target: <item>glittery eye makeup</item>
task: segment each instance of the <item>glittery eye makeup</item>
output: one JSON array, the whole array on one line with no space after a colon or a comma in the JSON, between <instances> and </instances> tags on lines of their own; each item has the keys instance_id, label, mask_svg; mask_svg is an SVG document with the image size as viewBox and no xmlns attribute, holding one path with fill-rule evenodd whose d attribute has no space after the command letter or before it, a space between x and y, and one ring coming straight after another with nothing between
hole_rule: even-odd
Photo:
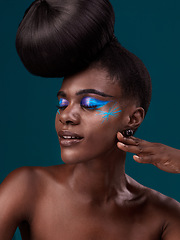
<instances>
[{"instance_id":1,"label":"glittery eye makeup","mask_svg":"<svg viewBox=\"0 0 180 240\"><path fill-rule=\"evenodd\" d=\"M91 97L84 97L83 99L82 97L81 103L80 103L82 107L92 109L97 109L102 107L109 103L111 101L105 101L101 100Z\"/></svg>"},{"instance_id":2,"label":"glittery eye makeup","mask_svg":"<svg viewBox=\"0 0 180 240\"><path fill-rule=\"evenodd\" d=\"M60 110L63 109L64 109L68 106L69 102L65 99L64 98L60 98L59 103L58 107L57 105L58 111L57 111L60 115Z\"/></svg>"},{"instance_id":3,"label":"glittery eye makeup","mask_svg":"<svg viewBox=\"0 0 180 240\"><path fill-rule=\"evenodd\" d=\"M66 99L60 98L59 102L59 106L60 108L65 107L67 107L69 103Z\"/></svg>"},{"instance_id":4,"label":"glittery eye makeup","mask_svg":"<svg viewBox=\"0 0 180 240\"><path fill-rule=\"evenodd\" d=\"M105 101L97 99L93 97L85 96L87 97L83 97L80 102L80 106L84 108L94 110L99 113L96 115L101 115L103 120L102 123L106 120L108 121L110 116L112 116L116 117L119 112L121 112L121 110L119 108L114 106L118 103L117 102L111 107L110 107L108 111L102 111L98 109L113 101ZM69 105L69 101L64 98L60 98L57 112L59 114L61 114L61 110L65 110L65 108Z\"/></svg>"}]
</instances>

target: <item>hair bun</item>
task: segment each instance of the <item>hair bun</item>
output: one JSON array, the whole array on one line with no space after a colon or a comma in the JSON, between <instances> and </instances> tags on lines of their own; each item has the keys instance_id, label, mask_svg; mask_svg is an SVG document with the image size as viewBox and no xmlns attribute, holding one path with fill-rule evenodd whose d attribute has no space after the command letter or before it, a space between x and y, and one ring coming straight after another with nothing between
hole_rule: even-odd
<instances>
[{"instance_id":1,"label":"hair bun","mask_svg":"<svg viewBox=\"0 0 180 240\"><path fill-rule=\"evenodd\" d=\"M114 28L114 20L115 20L113 8L108 0L37 0L39 1L34 1L26 11L17 31L16 42L16 49L23 63L29 72L35 75L46 77L63 77L81 69L89 64L101 49L113 38Z\"/></svg>"}]
</instances>

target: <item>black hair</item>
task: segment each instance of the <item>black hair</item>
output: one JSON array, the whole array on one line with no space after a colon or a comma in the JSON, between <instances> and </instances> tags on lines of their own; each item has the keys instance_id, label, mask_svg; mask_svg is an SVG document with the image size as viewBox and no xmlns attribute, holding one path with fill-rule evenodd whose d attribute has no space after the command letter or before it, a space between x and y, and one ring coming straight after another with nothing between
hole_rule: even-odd
<instances>
[{"instance_id":1,"label":"black hair","mask_svg":"<svg viewBox=\"0 0 180 240\"><path fill-rule=\"evenodd\" d=\"M97 68L104 69L107 73L111 81L118 82L122 90L123 94L123 98L134 100L145 110L145 114L147 112L151 99L151 94L152 90L151 79L148 71L143 62L135 55L123 47L121 45L115 37L113 40L100 51L99 56L91 63L90 68Z\"/></svg>"},{"instance_id":2,"label":"black hair","mask_svg":"<svg viewBox=\"0 0 180 240\"><path fill-rule=\"evenodd\" d=\"M29 72L35 75L46 77L64 77L75 73L89 66L100 67L105 69L113 81L118 81L123 90L124 96L130 99L138 100L140 105L147 113L151 98L151 80L148 72L142 61L133 54L121 46L114 36L114 12L109 0L35 0L26 11L22 21L19 26L16 38L16 45L17 51L23 63Z\"/></svg>"},{"instance_id":3,"label":"black hair","mask_svg":"<svg viewBox=\"0 0 180 240\"><path fill-rule=\"evenodd\" d=\"M35 75L46 77L63 77L79 70L87 66L102 48L112 39L114 31L114 22L115 20L113 8L108 0L35 0L26 11L17 31L16 40L16 49L23 63L29 72Z\"/></svg>"}]
</instances>

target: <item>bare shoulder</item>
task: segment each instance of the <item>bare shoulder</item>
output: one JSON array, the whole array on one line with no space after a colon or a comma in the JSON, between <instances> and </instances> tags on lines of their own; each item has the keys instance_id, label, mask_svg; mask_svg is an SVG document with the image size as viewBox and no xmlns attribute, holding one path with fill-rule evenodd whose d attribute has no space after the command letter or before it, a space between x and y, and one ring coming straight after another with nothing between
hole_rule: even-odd
<instances>
[{"instance_id":1,"label":"bare shoulder","mask_svg":"<svg viewBox=\"0 0 180 240\"><path fill-rule=\"evenodd\" d=\"M180 211L180 203L174 199L163 194L153 189L146 187L139 183L135 180L128 176L127 175L128 181L129 183L141 193L141 195L145 197L147 203L153 207L163 211L165 208L165 211L166 215L168 210L170 210L172 213L174 209L176 213ZM178 192L178 189L177 190Z\"/></svg>"},{"instance_id":2,"label":"bare shoulder","mask_svg":"<svg viewBox=\"0 0 180 240\"><path fill-rule=\"evenodd\" d=\"M155 208L159 210L159 212L161 212L166 219L175 218L179 219L180 221L180 203L174 199L163 194L157 191L146 187L145 190L146 188L147 197L150 204L151 205Z\"/></svg>"},{"instance_id":3,"label":"bare shoulder","mask_svg":"<svg viewBox=\"0 0 180 240\"><path fill-rule=\"evenodd\" d=\"M22 188L18 188L21 187L26 186L28 182L30 182L31 179L33 179L33 172L31 167L21 167L16 169L10 173L8 175L1 184L0 187L0 192L5 191L8 189L13 191L14 192L18 191Z\"/></svg>"},{"instance_id":4,"label":"bare shoulder","mask_svg":"<svg viewBox=\"0 0 180 240\"><path fill-rule=\"evenodd\" d=\"M1 184L0 187L0 191L6 191L6 189L10 189L14 192L17 191L21 192L20 191L27 189L27 187L33 183L34 181L35 171L34 167L21 167L16 169L10 173L8 175Z\"/></svg>"},{"instance_id":5,"label":"bare shoulder","mask_svg":"<svg viewBox=\"0 0 180 240\"><path fill-rule=\"evenodd\" d=\"M11 239L18 225L24 220L28 219L33 206L33 201L36 195L35 180L35 173L34 168L30 167L23 167L15 170L10 173L4 180L0 185L0 213L1 211L0 218L0 239Z\"/></svg>"},{"instance_id":6,"label":"bare shoulder","mask_svg":"<svg viewBox=\"0 0 180 240\"><path fill-rule=\"evenodd\" d=\"M5 207L3 206L7 206L8 209L13 208L15 212L17 208L18 210L19 208L18 212L24 214L28 211L31 212L31 207L33 208L38 198L38 197L43 190L43 186L45 186L46 180L47 177L48 179L48 168L42 167L21 167L16 169L10 173L8 175L0 185L0 209Z\"/></svg>"},{"instance_id":7,"label":"bare shoulder","mask_svg":"<svg viewBox=\"0 0 180 240\"><path fill-rule=\"evenodd\" d=\"M145 211L144 211L146 216L149 216L148 219L151 219L151 227L154 223L156 227L158 225L161 230L161 239L164 240L179 240L180 238L180 203L170 197L164 195L152 189L146 187L138 183L134 180L130 178L131 183L137 188L138 188L144 197L145 201L143 202Z\"/></svg>"},{"instance_id":8,"label":"bare shoulder","mask_svg":"<svg viewBox=\"0 0 180 240\"><path fill-rule=\"evenodd\" d=\"M21 206L22 206L22 203L28 201L28 200L31 194L32 195L35 190L34 185L35 187L35 172L33 167L23 167L16 169L9 174L8 175L0 185L0 203L2 207L2 202L6 200L6 204L14 205L17 204Z\"/></svg>"},{"instance_id":9,"label":"bare shoulder","mask_svg":"<svg viewBox=\"0 0 180 240\"><path fill-rule=\"evenodd\" d=\"M36 200L39 194L48 183L50 180L53 181L53 178L56 179L56 175L58 175L60 171L61 167L57 166L52 166L50 167L21 167L16 169L10 173L8 175L0 185L0 199L1 203L3 200L1 199L8 199L8 201L16 203L16 202L21 206L22 203L26 203L26 202L31 205L32 201L36 195Z\"/></svg>"},{"instance_id":10,"label":"bare shoulder","mask_svg":"<svg viewBox=\"0 0 180 240\"><path fill-rule=\"evenodd\" d=\"M147 189L149 202L150 202L150 206L152 207L152 211L156 211L156 213L157 217L161 218L163 223L162 228L161 240L179 240L180 238L180 203L175 200L156 191L151 189Z\"/></svg>"}]
</instances>

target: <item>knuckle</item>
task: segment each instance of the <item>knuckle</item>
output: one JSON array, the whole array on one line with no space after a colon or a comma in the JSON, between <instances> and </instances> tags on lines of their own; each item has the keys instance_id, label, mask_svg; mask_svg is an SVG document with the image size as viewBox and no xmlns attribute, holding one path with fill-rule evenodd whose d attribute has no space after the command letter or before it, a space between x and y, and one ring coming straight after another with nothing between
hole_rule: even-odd
<instances>
[{"instance_id":1,"label":"knuckle","mask_svg":"<svg viewBox=\"0 0 180 240\"><path fill-rule=\"evenodd\" d=\"M143 149L141 145L139 143L138 147L138 151L140 155L141 154L143 153Z\"/></svg>"},{"instance_id":2,"label":"knuckle","mask_svg":"<svg viewBox=\"0 0 180 240\"><path fill-rule=\"evenodd\" d=\"M171 165L171 161L170 163L169 159L167 159L163 161L163 165L167 167Z\"/></svg>"},{"instance_id":3,"label":"knuckle","mask_svg":"<svg viewBox=\"0 0 180 240\"><path fill-rule=\"evenodd\" d=\"M137 143L140 144L141 144L143 140L141 139L137 139Z\"/></svg>"},{"instance_id":4,"label":"knuckle","mask_svg":"<svg viewBox=\"0 0 180 240\"><path fill-rule=\"evenodd\" d=\"M136 145L137 146L138 146L140 142L139 143L139 139L132 137L132 138L134 141Z\"/></svg>"}]
</instances>

